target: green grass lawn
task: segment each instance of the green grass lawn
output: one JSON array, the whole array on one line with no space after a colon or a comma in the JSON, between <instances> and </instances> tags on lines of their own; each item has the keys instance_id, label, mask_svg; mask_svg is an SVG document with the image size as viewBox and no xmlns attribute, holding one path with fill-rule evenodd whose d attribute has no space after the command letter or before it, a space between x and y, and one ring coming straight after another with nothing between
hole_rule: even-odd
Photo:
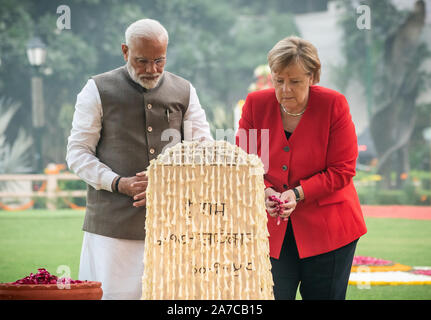
<instances>
[{"instance_id":1,"label":"green grass lawn","mask_svg":"<svg viewBox=\"0 0 431 320\"><path fill-rule=\"evenodd\" d=\"M56 274L58 266L64 265L69 267L73 279L78 279L79 260L83 233L81 229L84 215L84 211L60 210L53 212L41 210L19 212L8 212L0 211L0 282L11 282L30 274L37 272L37 268L44 267L51 273L59 276L64 275L63 271ZM431 220L418 220L366 218L368 232L358 243L356 254L380 258L412 266L431 266ZM347 293L347 299L364 299L368 300L381 299L424 299L431 300L431 285L422 286L412 285L410 286L373 286L369 289L359 289L355 286L349 286Z\"/></svg>"},{"instance_id":2,"label":"green grass lawn","mask_svg":"<svg viewBox=\"0 0 431 320\"><path fill-rule=\"evenodd\" d=\"M431 266L431 220L386 219L380 218L367 218L366 222L368 230L367 234L360 239L357 246L356 255L369 256L389 260L410 266ZM371 286L371 289L359 289L355 286L349 285L347 293L347 299L361 300L388 299L416 300L421 299L431 300L431 285Z\"/></svg>"},{"instance_id":3,"label":"green grass lawn","mask_svg":"<svg viewBox=\"0 0 431 320\"><path fill-rule=\"evenodd\" d=\"M63 271L57 274L57 268L63 264L70 268L72 279L78 279L80 253L83 233L82 226L84 215L84 211L66 210L60 210L52 212L43 210L35 210L19 212L8 212L0 211L0 282L11 282L28 275L32 272L36 273L38 268L44 267L52 274L63 276Z\"/></svg>"}]
</instances>

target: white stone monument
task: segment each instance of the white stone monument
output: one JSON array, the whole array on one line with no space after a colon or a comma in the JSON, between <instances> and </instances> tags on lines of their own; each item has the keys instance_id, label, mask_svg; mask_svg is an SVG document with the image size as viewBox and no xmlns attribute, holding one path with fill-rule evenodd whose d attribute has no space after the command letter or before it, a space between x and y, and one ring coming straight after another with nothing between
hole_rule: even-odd
<instances>
[{"instance_id":1,"label":"white stone monument","mask_svg":"<svg viewBox=\"0 0 431 320\"><path fill-rule=\"evenodd\" d=\"M206 141L204 142L184 142L168 149L155 160L151 161L148 171L146 234L142 299L156 299L165 300L172 299L197 300L230 299L273 299L273 284L269 254L267 219L264 202L263 164L257 156L248 154L238 147L224 141Z\"/></svg>"}]
</instances>

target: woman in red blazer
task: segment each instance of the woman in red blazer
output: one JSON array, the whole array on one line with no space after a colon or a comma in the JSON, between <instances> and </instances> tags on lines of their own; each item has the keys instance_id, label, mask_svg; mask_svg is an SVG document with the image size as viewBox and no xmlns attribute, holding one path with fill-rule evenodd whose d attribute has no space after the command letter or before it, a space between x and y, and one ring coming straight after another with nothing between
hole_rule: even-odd
<instances>
[{"instance_id":1,"label":"woman in red blazer","mask_svg":"<svg viewBox=\"0 0 431 320\"><path fill-rule=\"evenodd\" d=\"M320 79L320 62L315 47L309 42L297 37L288 37L277 43L268 55L274 88L250 93L243 107L237 135L237 144L248 152L257 151L265 166L265 203L267 208L270 252L274 282L275 299L294 299L299 283L302 299L344 299L357 240L367 231L352 178L355 174L356 161L358 154L356 133L345 97L336 91L315 85ZM271 196L278 198L283 204L271 200Z\"/></svg>"}]
</instances>

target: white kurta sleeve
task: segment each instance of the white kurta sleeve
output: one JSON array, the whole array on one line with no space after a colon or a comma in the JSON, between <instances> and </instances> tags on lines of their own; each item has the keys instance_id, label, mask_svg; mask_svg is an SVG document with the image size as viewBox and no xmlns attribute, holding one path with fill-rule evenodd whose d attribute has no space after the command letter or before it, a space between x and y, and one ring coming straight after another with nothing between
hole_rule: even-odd
<instances>
[{"instance_id":1,"label":"white kurta sleeve","mask_svg":"<svg viewBox=\"0 0 431 320\"><path fill-rule=\"evenodd\" d=\"M190 96L189 105L187 110L184 116L185 128L185 140L199 140L202 139L213 140L211 135L209 123L207 121L205 112L201 105L195 89L190 83ZM186 132L191 129L192 138L190 139L190 133Z\"/></svg>"},{"instance_id":2,"label":"white kurta sleeve","mask_svg":"<svg viewBox=\"0 0 431 320\"><path fill-rule=\"evenodd\" d=\"M97 87L94 80L90 79L79 94L78 93L73 119L71 133L68 139L66 160L69 167L75 173L82 179L97 190L103 189L108 191L112 191L111 185L113 180L117 175L106 165L101 162L95 155L96 147L99 141L103 114L100 97Z\"/></svg>"}]
</instances>

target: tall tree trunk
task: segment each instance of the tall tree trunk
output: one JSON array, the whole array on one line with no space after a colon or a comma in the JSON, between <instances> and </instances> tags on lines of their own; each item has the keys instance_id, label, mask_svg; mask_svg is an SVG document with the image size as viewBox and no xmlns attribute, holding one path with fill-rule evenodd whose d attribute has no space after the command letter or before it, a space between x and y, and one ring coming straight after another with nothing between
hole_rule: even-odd
<instances>
[{"instance_id":1,"label":"tall tree trunk","mask_svg":"<svg viewBox=\"0 0 431 320\"><path fill-rule=\"evenodd\" d=\"M420 83L419 69L421 60L418 53L421 53L420 38L424 24L425 14L425 2L421 0L416 2L415 9L408 17L405 23L386 41L384 56L385 58L380 78L380 92L375 100L379 103L370 121L370 129L378 156L378 163L377 170L387 181L381 184L386 187L390 187L391 168L397 173L396 186L400 186L404 183L401 177L402 173L408 173L409 168L408 149L408 143L414 130L416 119L415 101L418 94Z\"/></svg>"}]
</instances>

